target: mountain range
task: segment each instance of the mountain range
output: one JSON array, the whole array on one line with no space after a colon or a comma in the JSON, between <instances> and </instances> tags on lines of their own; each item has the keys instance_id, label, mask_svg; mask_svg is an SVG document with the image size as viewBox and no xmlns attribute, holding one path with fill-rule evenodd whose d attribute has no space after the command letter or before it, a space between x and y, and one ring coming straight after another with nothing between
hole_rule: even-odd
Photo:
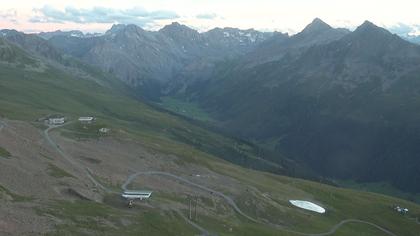
<instances>
[{"instance_id":1,"label":"mountain range","mask_svg":"<svg viewBox=\"0 0 420 236\"><path fill-rule=\"evenodd\" d=\"M3 37L51 60L67 65L74 63L74 70L78 65L73 58L118 78L134 90L136 95L152 102L159 102L161 97L170 97L185 103L194 104L214 118L213 125L235 136L255 142L289 158L303 163L325 178L338 179L349 179L361 182L389 182L405 191L420 192L416 182L420 181L417 141L420 137L417 133L419 115L416 108L419 94L418 77L420 62L420 47L405 40L367 21L353 31L332 27L317 18L295 36L277 32L269 33L231 28L218 28L202 33L178 23L172 23L157 31L147 31L135 25L115 25L103 34L84 34L78 31L41 33L37 35L27 35L14 31L2 30Z\"/></svg>"},{"instance_id":2,"label":"mountain range","mask_svg":"<svg viewBox=\"0 0 420 236\"><path fill-rule=\"evenodd\" d=\"M419 160L418 156L419 130L419 46L410 43L369 22L352 31L333 28L318 18L299 33L292 35L226 28L200 33L186 26L174 23L156 31L146 31L135 25L115 25L104 34L84 34L80 31L27 34L13 30L0 30L0 206L0 231L1 235L283 235L400 235L415 236L419 231L420 208L418 203ZM131 209L122 197L124 190L152 190L151 198L134 202ZM383 189L366 189L398 197L345 188L345 182L376 183ZM291 205L294 199L307 201L323 209L323 214ZM65 117L65 124L51 126L47 121L54 117ZM80 123L80 116L94 116L93 123ZM408 208L405 214L397 211Z\"/></svg>"},{"instance_id":3,"label":"mountain range","mask_svg":"<svg viewBox=\"0 0 420 236\"><path fill-rule=\"evenodd\" d=\"M259 43L270 37L272 33L263 33L253 30L241 30L230 28L221 29L217 28L204 33L200 33L184 25L173 23L156 32L144 30L135 25L115 25L103 35L94 37L86 37L77 32L41 34L51 45L65 53L113 74L131 86L140 89L140 94L150 99L158 99L161 87L175 77L182 77L185 73L189 74L198 71L211 71L217 61L226 58L236 57L250 51Z\"/></svg>"}]
</instances>

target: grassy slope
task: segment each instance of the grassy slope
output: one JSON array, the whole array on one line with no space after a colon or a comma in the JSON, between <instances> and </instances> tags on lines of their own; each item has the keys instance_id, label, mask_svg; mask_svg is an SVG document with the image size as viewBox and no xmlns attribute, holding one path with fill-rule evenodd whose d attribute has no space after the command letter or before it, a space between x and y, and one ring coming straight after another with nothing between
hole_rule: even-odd
<instances>
[{"instance_id":1,"label":"grassy slope","mask_svg":"<svg viewBox=\"0 0 420 236\"><path fill-rule=\"evenodd\" d=\"M337 181L337 183L341 186L358 190L379 193L409 200L418 203L420 203L420 194L407 193L400 190L394 187L388 183L384 182L363 183L359 183L352 181Z\"/></svg>"},{"instance_id":2,"label":"grassy slope","mask_svg":"<svg viewBox=\"0 0 420 236\"><path fill-rule=\"evenodd\" d=\"M18 119L32 121L49 114L60 113L74 119L79 116L92 115L100 118L103 125L116 129L130 130L133 135L152 142L167 142L173 140L195 146L200 149L219 154L229 153L231 160L239 164L254 164L257 150L245 143L239 146L246 146L246 151L238 150L235 145L237 141L205 130L201 128L191 125L187 122L174 116L157 111L147 105L127 96L122 94L123 86L110 84L114 89L103 87L91 81L75 78L56 69L48 69L43 72L38 72L18 69L7 65L0 65L0 115L6 116L11 119Z\"/></svg>"},{"instance_id":3,"label":"grassy slope","mask_svg":"<svg viewBox=\"0 0 420 236\"><path fill-rule=\"evenodd\" d=\"M142 140L145 146L164 152L177 154L184 161L203 165L217 172L237 179L244 185L256 187L261 193L270 193L270 200L264 199L259 193L254 197L262 203L258 210L254 204L248 205L253 199L246 195L235 196L239 206L246 212L255 217L266 218L274 222L280 221L291 229L308 232L325 232L333 225L346 218L356 218L368 220L386 227L400 235L413 235L420 230L419 226L412 221L393 212L390 208L391 204L399 203L409 207L413 215L420 215L420 207L411 203L379 195L335 188L317 183L273 175L242 168L223 161L211 154L226 153L244 158L256 157L251 147L247 147L237 150L247 144L235 144L236 141L193 125L175 116L157 111L146 105L122 94L118 85L112 89L100 86L90 81L78 79L61 71L51 68L38 72L2 63L0 67L0 115L12 119L31 121L52 113L62 113L71 118L87 114L97 116L102 124L118 130L125 130L134 138ZM191 235L194 230L173 213L146 208L139 212L129 212L112 204L102 204L82 201L77 203L65 202L56 202L39 210L40 215L50 214L70 222L59 226L54 234L62 235L82 234L86 228L97 233L135 235L147 232L148 235ZM264 225L251 223L234 214L224 219L200 216L199 224L220 235L278 235L280 231ZM325 216L313 214L292 208L286 200L293 198L311 199L326 205L328 212ZM350 227L341 229L348 234L356 234L366 230L364 226ZM91 130L85 131L77 126L70 126L66 132L92 132ZM111 222L115 227L104 227L100 220ZM121 222L121 216L128 218L132 223ZM176 202L181 200L170 196L166 196ZM371 235L381 235L378 231ZM108 85L113 83L106 80Z\"/></svg>"},{"instance_id":4,"label":"grassy slope","mask_svg":"<svg viewBox=\"0 0 420 236\"><path fill-rule=\"evenodd\" d=\"M281 222L287 229L310 233L320 233L328 231L332 226L343 220L352 218L368 221L382 226L399 235L415 236L420 229L420 225L416 224L410 217L420 216L420 207L410 202L382 195L337 188L317 183L254 171L235 166L231 164L213 160L208 162L208 167L224 175L233 177L245 185L256 187L263 193L269 193L269 198L277 204L270 204L261 194L253 197L259 202L255 205L248 203L254 199L243 196L236 196L235 198L240 208L250 215L276 223ZM59 201L38 211L40 215L50 214L70 222L59 226L53 235L59 235L83 232L84 228L109 235L121 234L134 235L146 232L152 235L191 235L196 231L182 221L174 212L168 211L162 212L158 209L141 206L135 208L139 210L128 210L120 203L115 202L116 197L111 197L102 204L98 204L93 202L81 201L74 203ZM197 222L207 229L220 235L295 235L266 225L253 223L236 215L231 215L220 217L212 217L200 214ZM339 229L335 235L384 235L382 232L368 225L351 223ZM287 199L306 199L320 203L328 210L325 215L307 212L290 206ZM185 204L185 199L156 192L156 196L149 200L150 206L162 201L169 201L180 204ZM392 207L395 203L409 208L411 212L409 216L403 216L395 212ZM132 223L127 224L121 224L121 217ZM106 226L102 221L111 222L115 227ZM257 214L256 205L259 209ZM203 199L199 201L210 201ZM223 214L223 209L219 210Z\"/></svg>"},{"instance_id":5,"label":"grassy slope","mask_svg":"<svg viewBox=\"0 0 420 236\"><path fill-rule=\"evenodd\" d=\"M402 191L391 185L390 183L386 182L361 183L357 183L353 181L338 180L334 180L335 183L341 186L358 190L366 191L388 195L420 203L420 194L414 194ZM208 122L210 121L214 122L205 111L198 107L198 105L194 103L189 103L176 98L168 97L164 97L160 105L164 108L174 112L190 118ZM273 139L271 143L260 144L268 149L274 149L279 139Z\"/></svg>"},{"instance_id":6,"label":"grassy slope","mask_svg":"<svg viewBox=\"0 0 420 236\"><path fill-rule=\"evenodd\" d=\"M392 205L400 205L405 206L413 210L411 217L418 216L420 212L419 206L411 202L378 194L363 192L347 189L339 188L303 180L251 171L240 168L232 168L231 166L218 164L216 169L220 172L233 177L243 182L256 187L263 193L270 193L272 199L281 205L288 206L287 199L307 199L320 203L327 209L327 213L323 216L302 212L298 212L292 208L280 211L276 210L277 217L283 219L283 223L296 230L310 232L323 232L328 231L329 226L333 225L344 219L354 218L369 221L388 228L399 235L415 235L420 229L420 225L416 225L414 221L398 214L392 210ZM247 210L252 214L249 207Z\"/></svg>"},{"instance_id":7,"label":"grassy slope","mask_svg":"<svg viewBox=\"0 0 420 236\"><path fill-rule=\"evenodd\" d=\"M160 215L155 211L151 209L147 209L141 212L134 212L110 207L106 205L96 203L87 201L78 201L71 203L64 201L58 201L52 205L50 209L37 209L39 215L49 214L61 219L70 220L71 224L62 224L58 226L56 230L47 235L90 235L85 231L95 232L104 235L139 235L139 233L146 235L192 235L195 231L190 227L185 225L183 221L171 215ZM105 222L112 222L114 227L105 224ZM121 222L120 219L124 215L126 222ZM102 219L102 222L97 220L97 218Z\"/></svg>"},{"instance_id":8,"label":"grassy slope","mask_svg":"<svg viewBox=\"0 0 420 236\"><path fill-rule=\"evenodd\" d=\"M1 147L0 148L0 157L7 158L9 158L11 155L7 150Z\"/></svg>"},{"instance_id":9,"label":"grassy slope","mask_svg":"<svg viewBox=\"0 0 420 236\"><path fill-rule=\"evenodd\" d=\"M182 101L182 100L170 97L162 97L161 99L161 103L158 104L163 107L163 108L174 112L187 117L201 121L208 122L210 122L214 120L203 110L198 106L198 104L186 102Z\"/></svg>"}]
</instances>

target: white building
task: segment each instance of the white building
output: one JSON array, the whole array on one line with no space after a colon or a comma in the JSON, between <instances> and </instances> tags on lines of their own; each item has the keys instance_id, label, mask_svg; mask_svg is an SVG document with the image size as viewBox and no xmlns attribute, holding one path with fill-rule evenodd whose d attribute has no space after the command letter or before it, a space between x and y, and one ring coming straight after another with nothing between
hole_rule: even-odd
<instances>
[{"instance_id":1,"label":"white building","mask_svg":"<svg viewBox=\"0 0 420 236\"><path fill-rule=\"evenodd\" d=\"M65 123L65 119L64 117L61 117L57 118L49 118L47 121L49 125L61 125Z\"/></svg>"},{"instance_id":2,"label":"white building","mask_svg":"<svg viewBox=\"0 0 420 236\"><path fill-rule=\"evenodd\" d=\"M120 195L124 198L128 200L133 200L137 199L140 200L147 199L151 197L152 191L145 191L139 190L141 191L125 191Z\"/></svg>"},{"instance_id":3,"label":"white building","mask_svg":"<svg viewBox=\"0 0 420 236\"><path fill-rule=\"evenodd\" d=\"M89 124L95 121L95 118L93 117L79 117L79 122L83 123L87 123Z\"/></svg>"},{"instance_id":4,"label":"white building","mask_svg":"<svg viewBox=\"0 0 420 236\"><path fill-rule=\"evenodd\" d=\"M127 200L128 200L128 207L130 208L134 206L134 200L141 200L150 198L152 193L151 191L145 191L139 190L141 191L125 191L120 195Z\"/></svg>"},{"instance_id":5,"label":"white building","mask_svg":"<svg viewBox=\"0 0 420 236\"><path fill-rule=\"evenodd\" d=\"M99 132L105 134L109 132L111 130L108 128L101 128L100 127Z\"/></svg>"},{"instance_id":6,"label":"white building","mask_svg":"<svg viewBox=\"0 0 420 236\"><path fill-rule=\"evenodd\" d=\"M399 207L401 206L396 206L394 209L398 212L402 214L404 214L408 213L409 210L407 208Z\"/></svg>"}]
</instances>

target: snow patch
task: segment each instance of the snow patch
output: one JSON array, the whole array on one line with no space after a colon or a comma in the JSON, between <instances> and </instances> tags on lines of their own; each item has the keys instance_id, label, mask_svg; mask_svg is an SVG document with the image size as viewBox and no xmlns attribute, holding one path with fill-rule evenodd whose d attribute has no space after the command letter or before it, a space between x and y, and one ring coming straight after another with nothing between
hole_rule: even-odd
<instances>
[{"instance_id":1,"label":"snow patch","mask_svg":"<svg viewBox=\"0 0 420 236\"><path fill-rule=\"evenodd\" d=\"M300 208L311 211L316 212L321 214L325 213L326 210L322 207L314 203L308 201L296 200L289 200L290 203L295 206L299 208Z\"/></svg>"}]
</instances>

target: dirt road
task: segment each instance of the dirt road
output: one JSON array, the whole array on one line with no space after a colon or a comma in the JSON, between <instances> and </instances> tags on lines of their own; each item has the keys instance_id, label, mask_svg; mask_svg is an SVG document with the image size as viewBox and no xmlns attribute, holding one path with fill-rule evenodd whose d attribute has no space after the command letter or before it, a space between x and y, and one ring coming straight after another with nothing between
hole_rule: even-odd
<instances>
[{"instance_id":1,"label":"dirt road","mask_svg":"<svg viewBox=\"0 0 420 236\"><path fill-rule=\"evenodd\" d=\"M44 131L44 135L49 144L68 162L72 165L78 169L87 176L90 181L97 187L105 191L106 192L113 192L113 191L107 188L97 181L92 175L92 171L87 167L85 167L79 163L70 156L63 152L61 149L54 140L50 137L49 132L53 129L59 128L72 123L73 122L69 122L64 125L56 126L50 126Z\"/></svg>"},{"instance_id":2,"label":"dirt road","mask_svg":"<svg viewBox=\"0 0 420 236\"><path fill-rule=\"evenodd\" d=\"M216 190L211 189L205 186L192 182L189 180L179 176L170 173L159 171L140 171L142 172L137 172L129 176L125 182L121 187L123 190L127 190L128 185L140 175L157 175L164 176L175 179L186 184L208 192L211 194L218 196L224 199L237 213L253 222L258 223L267 224L259 221L252 217L247 215L243 212L239 208L232 198ZM290 230L285 229L284 226L272 224L269 225L277 228L282 231L304 236L327 236L335 234L338 229L344 225L350 223L356 223L367 224L380 230L388 235L393 236L397 235L384 228L373 223L361 220L355 219L347 219L338 223L331 228L328 232L322 233L306 233ZM184 217L180 212L179 214Z\"/></svg>"},{"instance_id":3,"label":"dirt road","mask_svg":"<svg viewBox=\"0 0 420 236\"><path fill-rule=\"evenodd\" d=\"M221 192L214 190L202 185L189 181L189 180L179 176L174 175L170 173L157 171L149 171L145 172L138 172L133 174L128 177L126 181L122 186L123 190L127 190L127 186L135 179L139 176L142 175L159 175L169 177L177 180L184 183L208 192L213 195L214 195L218 196L222 198L238 213L244 217L256 223L258 223L259 222L255 219L247 215L243 212L240 209L236 204L232 198L228 196Z\"/></svg>"},{"instance_id":4,"label":"dirt road","mask_svg":"<svg viewBox=\"0 0 420 236\"><path fill-rule=\"evenodd\" d=\"M0 120L0 131L2 131L2 130L6 125L4 121Z\"/></svg>"},{"instance_id":5,"label":"dirt road","mask_svg":"<svg viewBox=\"0 0 420 236\"><path fill-rule=\"evenodd\" d=\"M192 186L210 193L210 194L218 196L224 199L237 213L255 223L261 223L266 224L246 214L240 209L232 198L219 191L211 189L205 186L198 184L179 176L170 173L158 171L146 171L142 172L137 172L129 176L121 187L123 190L127 190L128 185L140 175L159 175L175 179L185 184ZM45 137L51 146L67 161L75 167L79 169L86 174L86 175L94 184L96 186L107 192L115 192L107 188L97 181L95 179L92 175L92 171L88 168L86 168L61 150L59 146L53 141L49 135L49 131L56 128L63 127L64 125L60 126L51 126L44 131ZM305 236L328 236L334 234L342 226L349 223L358 223L367 224L380 230L390 236L396 236L395 234L384 228L373 223L356 219L346 219L333 226L328 232L322 233L304 233L286 229L282 226L269 224L281 230L287 232ZM186 218L181 212L177 211L178 214L188 223L200 231L204 235L210 235L209 232L200 226ZM0 131L5 125L0 120ZM71 124L69 122L65 125Z\"/></svg>"}]
</instances>

